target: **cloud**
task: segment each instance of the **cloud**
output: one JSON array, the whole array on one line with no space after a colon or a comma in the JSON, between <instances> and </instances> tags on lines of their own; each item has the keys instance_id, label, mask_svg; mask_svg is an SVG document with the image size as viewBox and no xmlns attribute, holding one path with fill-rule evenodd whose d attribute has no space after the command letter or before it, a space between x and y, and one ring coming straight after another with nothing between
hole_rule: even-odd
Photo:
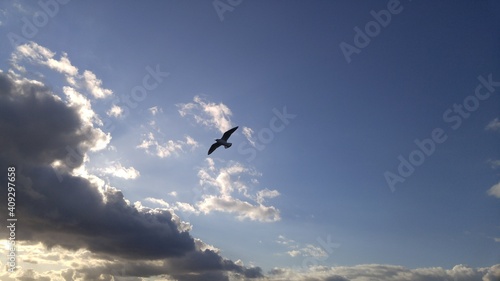
<instances>
[{"instance_id":1,"label":"cloud","mask_svg":"<svg viewBox=\"0 0 500 281\"><path fill-rule=\"evenodd\" d=\"M247 139L251 145L255 147L255 140L253 136L254 132L251 128L247 127L243 127L242 132L243 134Z\"/></svg>"},{"instance_id":2,"label":"cloud","mask_svg":"<svg viewBox=\"0 0 500 281\"><path fill-rule=\"evenodd\" d=\"M124 111L120 106L113 104L111 108L105 113L109 116L110 116L118 118L122 116Z\"/></svg>"},{"instance_id":3,"label":"cloud","mask_svg":"<svg viewBox=\"0 0 500 281\"><path fill-rule=\"evenodd\" d=\"M145 201L153 203L161 206L165 208L169 208L170 206L170 204L162 199L155 198L149 197L145 199Z\"/></svg>"},{"instance_id":4,"label":"cloud","mask_svg":"<svg viewBox=\"0 0 500 281\"><path fill-rule=\"evenodd\" d=\"M67 104L71 107L75 108L82 120L86 125L96 124L102 126L103 124L96 113L92 109L90 100L73 88L72 87L64 86L63 91L67 98Z\"/></svg>"},{"instance_id":5,"label":"cloud","mask_svg":"<svg viewBox=\"0 0 500 281\"><path fill-rule=\"evenodd\" d=\"M133 167L128 167L130 168L123 167L121 163L117 162L113 163L112 163L105 168L99 169L102 173L125 179L135 179L140 176L140 173Z\"/></svg>"},{"instance_id":6,"label":"cloud","mask_svg":"<svg viewBox=\"0 0 500 281\"><path fill-rule=\"evenodd\" d=\"M500 182L494 185L487 191L488 195L493 196L499 198L500 198Z\"/></svg>"},{"instance_id":7,"label":"cloud","mask_svg":"<svg viewBox=\"0 0 500 281\"><path fill-rule=\"evenodd\" d=\"M100 129L96 128L79 115L81 111L75 106L67 104L40 83L18 78L10 74L0 73L0 88L1 92L0 101L0 127L9 134L3 134L0 143L2 147L2 155L7 159L18 160L17 164L28 164L46 165L58 160L66 166L79 166L83 161L83 157L75 157L75 152L102 149L109 140L109 135L103 133Z\"/></svg>"},{"instance_id":8,"label":"cloud","mask_svg":"<svg viewBox=\"0 0 500 281\"><path fill-rule=\"evenodd\" d=\"M83 74L83 79L85 87L86 87L95 98L104 98L111 95L113 93L111 90L102 88L102 81L96 77L96 76L93 72L86 70L85 70Z\"/></svg>"},{"instance_id":9,"label":"cloud","mask_svg":"<svg viewBox=\"0 0 500 281\"><path fill-rule=\"evenodd\" d=\"M496 118L490 122L486 127L485 129L488 130L495 131L499 131L500 129L500 120L497 118Z\"/></svg>"},{"instance_id":10,"label":"cloud","mask_svg":"<svg viewBox=\"0 0 500 281\"><path fill-rule=\"evenodd\" d=\"M225 167L217 168L213 159L207 158L207 166L201 168L198 172L199 184L205 191L200 200L195 204L198 210L206 214L213 211L224 212L235 214L237 218L241 220L246 219L265 222L274 222L280 220L280 211L273 206L264 206L264 198L271 198L279 195L279 191L266 189L257 191L256 196L249 194L252 188L249 184L256 182L255 178L261 174L237 162L229 162ZM235 196L243 197L255 202L245 201Z\"/></svg>"},{"instance_id":11,"label":"cloud","mask_svg":"<svg viewBox=\"0 0 500 281\"><path fill-rule=\"evenodd\" d=\"M318 260L324 260L328 257L328 253L326 252L320 247L310 244L306 244L303 246L299 243L291 239L289 239L282 235L279 235L276 241L279 245L280 244L290 249L285 253L292 257L312 257Z\"/></svg>"},{"instance_id":12,"label":"cloud","mask_svg":"<svg viewBox=\"0 0 500 281\"><path fill-rule=\"evenodd\" d=\"M178 210L183 212L192 213L198 214L200 212L194 206L188 203L182 202L176 202L175 207L174 205L174 210Z\"/></svg>"},{"instance_id":13,"label":"cloud","mask_svg":"<svg viewBox=\"0 0 500 281\"><path fill-rule=\"evenodd\" d=\"M490 164L492 169L496 169L500 167L500 160L490 160L492 159L488 160L489 165Z\"/></svg>"},{"instance_id":14,"label":"cloud","mask_svg":"<svg viewBox=\"0 0 500 281\"><path fill-rule=\"evenodd\" d=\"M117 259L111 260L83 249L75 251L71 251L58 246L48 249L40 243L32 243L20 242L23 253L17 257L26 257L17 262L25 265L12 274L4 270L0 274L0 279L5 281L24 280L140 280L149 277L154 281L156 275L159 280L251 280L253 275L254 280L281 281L285 280L294 281L436 281L446 280L463 281L497 281L500 277L500 265L494 265L490 267L475 268L464 265L457 265L449 269L438 267L421 268L409 269L405 267L392 265L368 264L353 266L315 266L302 270L290 268L273 268L264 276L260 268L245 268L240 261L233 262L220 258L219 249L205 243L199 239L195 239L196 254L190 254L183 257L167 260L137 260ZM35 263L40 268L57 266L58 268L45 271L29 269ZM0 254L7 254L4 249L0 249ZM237 275L234 279L230 279L231 275Z\"/></svg>"},{"instance_id":15,"label":"cloud","mask_svg":"<svg viewBox=\"0 0 500 281\"><path fill-rule=\"evenodd\" d=\"M229 275L261 277L260 268L244 268L208 249L203 251L198 249L194 239L187 230L190 226L185 224L170 210L143 207L139 204L130 204L121 191L107 185L96 176L89 174L83 165L88 153L101 147L105 135L89 121L92 115L86 101L73 90L65 102L39 82L31 81L15 75L0 72L0 130L9 134L0 134L0 167L7 167L12 165L16 166L16 195L24 201L16 207L16 216L22 218L22 230L16 233L17 242L31 244L41 243L46 250L63 249L65 253L76 255L86 251L97 263L76 264L58 272L59 276L71 277L76 276L85 280L93 280L115 276L146 277L164 274L178 280L202 280L212 277L216 280L228 280ZM52 273L40 273L21 269L17 274L19 280L37 279L48 281ZM109 172L118 172L134 173L134 169L116 165ZM28 263L42 263L36 256L29 256ZM0 193L0 199L6 201L6 193ZM0 217L5 221L6 212L1 212ZM0 229L1 234L6 236L6 229ZM44 262L50 261L50 257L45 256ZM53 168L54 164L59 168L56 172Z\"/></svg>"},{"instance_id":16,"label":"cloud","mask_svg":"<svg viewBox=\"0 0 500 281\"><path fill-rule=\"evenodd\" d=\"M500 276L500 265L495 265L489 268L472 268L465 265L457 265L448 270L440 267L409 269L401 266L372 264L365 265L329 267L321 266L313 266L304 271L300 271L289 268L276 268L270 271L268 275L268 280L313 281L404 281L432 281L443 280L466 281L496 281Z\"/></svg>"},{"instance_id":17,"label":"cloud","mask_svg":"<svg viewBox=\"0 0 500 281\"><path fill-rule=\"evenodd\" d=\"M296 257L300 255L301 253L300 251L296 250L289 250L291 251L287 251L287 254L291 256L292 257Z\"/></svg>"},{"instance_id":18,"label":"cloud","mask_svg":"<svg viewBox=\"0 0 500 281\"><path fill-rule=\"evenodd\" d=\"M303 257L313 257L319 259L323 259L327 257L328 255L321 247L315 246L311 244L306 244L305 247L301 248L300 251Z\"/></svg>"},{"instance_id":19,"label":"cloud","mask_svg":"<svg viewBox=\"0 0 500 281\"><path fill-rule=\"evenodd\" d=\"M195 96L193 99L194 103L177 104L178 110L181 116L192 116L197 123L201 124L210 128L214 128L218 129L222 133L232 128L231 122L230 118L232 114L231 110L224 104L222 103L217 104L212 102L208 102L203 99L199 96Z\"/></svg>"},{"instance_id":20,"label":"cloud","mask_svg":"<svg viewBox=\"0 0 500 281\"><path fill-rule=\"evenodd\" d=\"M192 149L197 147L199 146L198 142L193 139L192 137L188 136L186 136L186 142L185 142L188 147L189 145Z\"/></svg>"},{"instance_id":21,"label":"cloud","mask_svg":"<svg viewBox=\"0 0 500 281\"><path fill-rule=\"evenodd\" d=\"M161 129L164 126L159 126L155 117L157 114L163 112L161 108L157 106L148 109L151 114L149 122L141 126L147 133L142 134L142 140L140 144L135 147L144 150L147 154L156 156L160 158L165 158L179 155L187 150L193 150L199 146L198 142L188 135L185 136L185 140L157 140L158 136L165 136Z\"/></svg>"},{"instance_id":22,"label":"cloud","mask_svg":"<svg viewBox=\"0 0 500 281\"><path fill-rule=\"evenodd\" d=\"M153 107L152 107L148 109L153 116L157 115L159 113L163 113L163 112L162 108L158 107L159 106L155 106Z\"/></svg>"},{"instance_id":23,"label":"cloud","mask_svg":"<svg viewBox=\"0 0 500 281\"><path fill-rule=\"evenodd\" d=\"M33 64L36 64L46 66L51 69L70 77L78 75L78 68L72 65L66 53L63 53L60 60L54 59L55 53L46 48L32 42L26 44L17 46L15 51L10 58L14 68L18 70L25 70L19 63L25 60Z\"/></svg>"},{"instance_id":24,"label":"cloud","mask_svg":"<svg viewBox=\"0 0 500 281\"><path fill-rule=\"evenodd\" d=\"M245 268L241 263L223 259L218 253L218 249L195 238L196 250L181 257L159 260L137 260L103 257L84 249L73 251L57 246L49 249L40 243L33 243L19 242L19 247L23 249L23 253L18 255L18 263L23 265L12 274L5 270L0 273L1 280L9 281L20 280L141 280L149 277L153 280L179 280L183 281L200 280L229 280L228 276L235 275L236 280L248 280L252 277L262 277L262 272L260 268ZM37 264L39 268L36 272L30 268L33 264ZM20 257L29 257L29 260L20 260ZM51 268L51 270L44 271L40 268ZM3 248L0 253L4 253Z\"/></svg>"},{"instance_id":25,"label":"cloud","mask_svg":"<svg viewBox=\"0 0 500 281\"><path fill-rule=\"evenodd\" d=\"M30 42L26 44L17 46L14 52L11 56L11 63L15 70L26 72L25 68L21 63L25 61L35 65L45 66L62 74L65 75L67 81L71 86L80 90L85 90L96 99L100 99L108 97L112 95L113 91L102 87L102 81L96 77L94 73L88 70L84 70L83 74L79 74L78 68L72 65L66 53L63 53L59 60L55 58L55 53L48 49L34 42Z\"/></svg>"},{"instance_id":26,"label":"cloud","mask_svg":"<svg viewBox=\"0 0 500 281\"><path fill-rule=\"evenodd\" d=\"M187 135L185 141L179 140L175 141L173 140L169 140L164 143L159 143L152 132L149 132L142 140L141 144L137 145L136 148L142 149L146 151L146 153L162 158L171 157L169 156L177 155L185 150L185 148L189 148L193 149L198 147L198 143L194 139Z\"/></svg>"},{"instance_id":27,"label":"cloud","mask_svg":"<svg viewBox=\"0 0 500 281\"><path fill-rule=\"evenodd\" d=\"M266 189L258 191L257 193L256 200L258 203L262 203L264 202L266 198L273 198L278 196L281 194L276 190L270 190L266 188Z\"/></svg>"},{"instance_id":28,"label":"cloud","mask_svg":"<svg viewBox=\"0 0 500 281\"><path fill-rule=\"evenodd\" d=\"M287 245L292 248L296 248L299 246L297 246L295 241L291 239L286 238L284 235L279 235L277 240L276 241L278 244Z\"/></svg>"},{"instance_id":29,"label":"cloud","mask_svg":"<svg viewBox=\"0 0 500 281\"><path fill-rule=\"evenodd\" d=\"M242 201L236 198L228 197L206 196L203 200L197 203L199 210L207 214L213 211L226 212L231 213L235 213L240 220L247 219L258 221L267 222L272 222L280 220L279 211L275 207L271 206L265 206L261 204L253 205L248 202Z\"/></svg>"},{"instance_id":30,"label":"cloud","mask_svg":"<svg viewBox=\"0 0 500 281\"><path fill-rule=\"evenodd\" d=\"M67 147L73 147L83 155L99 143L100 134L93 132L97 130L91 127L82 131L81 127L84 122L76 109L59 100L44 87L17 80L4 74L0 74L0 129L11 132L0 137L0 143L5 150L1 150L0 161L4 166L17 165L19 186L17 192L24 201L23 207L16 208L19 216L24 218L23 231L18 234L22 240L41 241L48 246L60 245L73 249L86 248L95 252L126 256L160 257L180 254L193 248L192 238L186 233L178 232L175 224L171 223L171 213L139 212L127 204L121 192L111 188L103 190L93 185L89 179L71 175L70 172L83 163L83 158L74 157L71 162L67 162L68 152ZM163 243L159 246L145 244L139 250L133 240L147 237L152 241L156 237L171 238L171 243ZM61 166L65 166L58 178L50 164L57 160ZM120 238L121 232L131 234Z\"/></svg>"}]
</instances>

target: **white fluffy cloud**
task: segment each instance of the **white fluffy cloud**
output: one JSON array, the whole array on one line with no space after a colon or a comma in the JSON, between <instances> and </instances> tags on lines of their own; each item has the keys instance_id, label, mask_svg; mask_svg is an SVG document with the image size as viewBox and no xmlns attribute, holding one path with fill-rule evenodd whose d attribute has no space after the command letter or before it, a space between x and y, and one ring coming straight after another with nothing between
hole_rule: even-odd
<instances>
[{"instance_id":1,"label":"white fluffy cloud","mask_svg":"<svg viewBox=\"0 0 500 281\"><path fill-rule=\"evenodd\" d=\"M11 57L12 65L16 70L25 71L25 69L20 63L25 60L33 64L36 64L46 66L51 69L71 77L78 75L78 68L72 65L66 53L63 53L59 60L55 59L55 53L44 47L37 44L31 41L30 43L18 46L14 52Z\"/></svg>"},{"instance_id":2,"label":"white fluffy cloud","mask_svg":"<svg viewBox=\"0 0 500 281\"><path fill-rule=\"evenodd\" d=\"M169 208L170 206L170 204L162 199L155 198L149 197L145 199L145 201L153 203L161 206L165 208Z\"/></svg>"},{"instance_id":3,"label":"white fluffy cloud","mask_svg":"<svg viewBox=\"0 0 500 281\"><path fill-rule=\"evenodd\" d=\"M231 110L223 103L218 103L208 102L199 96L195 96L192 103L181 104L177 104L178 110L181 116L192 116L197 123L204 125L210 128L217 128L220 132L224 132L228 130L232 127L230 118L232 114Z\"/></svg>"},{"instance_id":4,"label":"white fluffy cloud","mask_svg":"<svg viewBox=\"0 0 500 281\"><path fill-rule=\"evenodd\" d=\"M117 162L114 162L105 168L103 168L98 170L104 174L106 174L125 179L135 179L140 176L140 172L138 171L133 167L123 167L121 163Z\"/></svg>"},{"instance_id":5,"label":"white fluffy cloud","mask_svg":"<svg viewBox=\"0 0 500 281\"><path fill-rule=\"evenodd\" d=\"M95 97L93 98L104 98L109 96L113 93L111 90L102 88L102 81L96 77L96 76L93 72L86 70L85 70L83 74L83 79L84 85L89 92Z\"/></svg>"},{"instance_id":6,"label":"white fluffy cloud","mask_svg":"<svg viewBox=\"0 0 500 281\"><path fill-rule=\"evenodd\" d=\"M115 104L113 104L110 109L106 112L108 116L110 116L118 118L122 116L124 111L121 107Z\"/></svg>"},{"instance_id":7,"label":"white fluffy cloud","mask_svg":"<svg viewBox=\"0 0 500 281\"><path fill-rule=\"evenodd\" d=\"M202 201L198 202L197 206L202 212L206 213L210 213L211 211L215 211L231 213L235 213L238 219L242 220L247 219L258 221L267 222L272 222L280 220L279 211L275 207L271 206L265 206L261 204L255 205L248 202L239 200L235 198L222 196L223 197L211 196L206 196Z\"/></svg>"},{"instance_id":8,"label":"white fluffy cloud","mask_svg":"<svg viewBox=\"0 0 500 281\"><path fill-rule=\"evenodd\" d=\"M102 125L102 121L101 121L96 113L92 109L90 100L80 93L75 89L71 87L67 86L63 87L63 91L67 98L68 104L70 106L76 108L80 116L87 126L93 123L98 125Z\"/></svg>"},{"instance_id":9,"label":"white fluffy cloud","mask_svg":"<svg viewBox=\"0 0 500 281\"><path fill-rule=\"evenodd\" d=\"M62 53L60 58L56 60L56 54L50 50L33 42L28 43L23 45L19 45L11 56L11 61L13 68L24 73L26 68L21 64L26 61L31 64L45 66L64 75L68 84L80 90L84 90L95 99L99 99L108 97L112 95L114 91L102 87L102 82L92 71L86 70L80 75L78 68L72 65L66 53Z\"/></svg>"},{"instance_id":10,"label":"white fluffy cloud","mask_svg":"<svg viewBox=\"0 0 500 281\"><path fill-rule=\"evenodd\" d=\"M280 220L280 212L275 206L267 206L263 204L265 198L272 198L279 195L279 191L266 189L257 191L255 196L250 193L253 188L252 183L258 182L255 178L261 174L237 162L230 162L225 167L217 168L214 159L207 158L207 165L198 171L199 183L204 192L199 201L195 204L198 210L206 214L215 211L235 214L237 218L241 220L246 219L265 222L272 222Z\"/></svg>"}]
</instances>

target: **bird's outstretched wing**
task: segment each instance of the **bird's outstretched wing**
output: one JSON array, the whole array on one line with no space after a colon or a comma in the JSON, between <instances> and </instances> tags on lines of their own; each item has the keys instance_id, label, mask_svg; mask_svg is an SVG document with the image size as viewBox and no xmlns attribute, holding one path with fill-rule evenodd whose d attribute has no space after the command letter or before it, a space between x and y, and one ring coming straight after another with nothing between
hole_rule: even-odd
<instances>
[{"instance_id":1,"label":"bird's outstretched wing","mask_svg":"<svg viewBox=\"0 0 500 281\"><path fill-rule=\"evenodd\" d=\"M235 127L225 132L222 137L223 140L227 141L229 137L230 137L232 133L238 129L238 126Z\"/></svg>"},{"instance_id":2,"label":"bird's outstretched wing","mask_svg":"<svg viewBox=\"0 0 500 281\"><path fill-rule=\"evenodd\" d=\"M221 144L217 143L213 143L208 152L208 156L209 155L218 148Z\"/></svg>"}]
</instances>

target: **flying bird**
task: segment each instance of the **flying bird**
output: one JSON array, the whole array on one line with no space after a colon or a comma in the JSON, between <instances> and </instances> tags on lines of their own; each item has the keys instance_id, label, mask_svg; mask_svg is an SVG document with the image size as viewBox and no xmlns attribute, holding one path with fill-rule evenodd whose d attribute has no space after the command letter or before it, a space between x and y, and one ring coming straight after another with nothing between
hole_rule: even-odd
<instances>
[{"instance_id":1,"label":"flying bird","mask_svg":"<svg viewBox=\"0 0 500 281\"><path fill-rule=\"evenodd\" d=\"M238 126L235 127L229 130L224 133L221 139L215 139L216 143L212 144L208 152L208 156L220 146L223 145L226 149L230 147L231 147L232 143L227 142L232 133L238 129Z\"/></svg>"}]
</instances>

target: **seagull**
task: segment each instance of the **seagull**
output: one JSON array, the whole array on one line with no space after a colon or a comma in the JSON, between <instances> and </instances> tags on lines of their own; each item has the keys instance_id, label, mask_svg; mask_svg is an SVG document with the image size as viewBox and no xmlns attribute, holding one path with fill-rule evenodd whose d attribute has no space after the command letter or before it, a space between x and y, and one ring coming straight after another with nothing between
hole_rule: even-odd
<instances>
[{"instance_id":1,"label":"seagull","mask_svg":"<svg viewBox=\"0 0 500 281\"><path fill-rule=\"evenodd\" d=\"M230 137L232 133L238 129L238 126L235 127L229 130L224 133L221 139L215 139L216 143L212 144L208 152L208 156L220 146L223 145L226 149L230 147L231 147L232 143L227 142L228 138Z\"/></svg>"}]
</instances>

